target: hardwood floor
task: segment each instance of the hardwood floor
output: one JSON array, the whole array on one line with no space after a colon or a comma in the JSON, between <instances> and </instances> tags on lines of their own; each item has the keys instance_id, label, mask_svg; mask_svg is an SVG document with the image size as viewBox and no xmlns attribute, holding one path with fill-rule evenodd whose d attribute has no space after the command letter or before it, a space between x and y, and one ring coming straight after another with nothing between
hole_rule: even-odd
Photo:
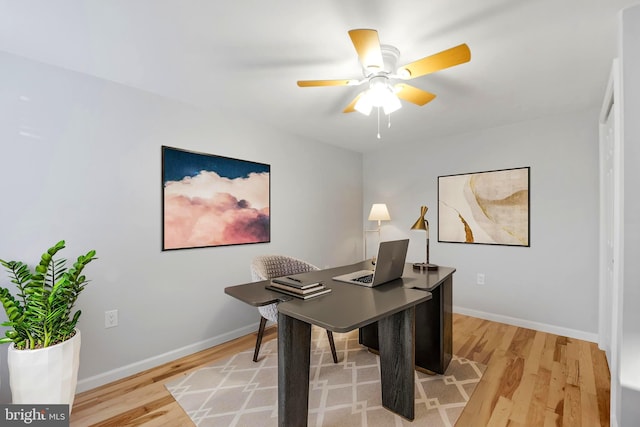
<instances>
[{"instance_id":1,"label":"hardwood floor","mask_svg":"<svg viewBox=\"0 0 640 427\"><path fill-rule=\"evenodd\" d=\"M458 421L457 426L510 426L609 426L609 409L610 375L604 352L598 349L597 344L560 336L459 315L454 316L454 354L487 364L487 370Z\"/></svg>"},{"instance_id":2,"label":"hardwood floor","mask_svg":"<svg viewBox=\"0 0 640 427\"><path fill-rule=\"evenodd\" d=\"M456 424L459 427L582 426L609 426L609 399L610 375L604 353L593 343L517 327L461 315L454 315L454 354L488 365L487 370ZM71 426L83 427L88 426L168 426L172 427L191 426L190 420L164 387L166 381L185 372L196 369L213 361L253 347L255 343L255 333L135 375L77 395L71 417ZM265 342L276 337L275 327L265 331Z\"/></svg>"}]
</instances>

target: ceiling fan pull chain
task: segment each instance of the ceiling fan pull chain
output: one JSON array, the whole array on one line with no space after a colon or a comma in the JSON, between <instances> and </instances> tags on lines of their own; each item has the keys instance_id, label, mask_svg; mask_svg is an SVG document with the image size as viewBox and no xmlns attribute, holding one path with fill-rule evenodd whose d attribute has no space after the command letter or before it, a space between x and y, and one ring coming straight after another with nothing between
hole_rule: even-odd
<instances>
[{"instance_id":1,"label":"ceiling fan pull chain","mask_svg":"<svg viewBox=\"0 0 640 427\"><path fill-rule=\"evenodd\" d=\"M391 113L389 113L388 116L388 128L392 127L391 126Z\"/></svg>"},{"instance_id":2,"label":"ceiling fan pull chain","mask_svg":"<svg viewBox=\"0 0 640 427\"><path fill-rule=\"evenodd\" d=\"M377 107L377 138L380 139L381 139L380 130L380 107Z\"/></svg>"}]
</instances>

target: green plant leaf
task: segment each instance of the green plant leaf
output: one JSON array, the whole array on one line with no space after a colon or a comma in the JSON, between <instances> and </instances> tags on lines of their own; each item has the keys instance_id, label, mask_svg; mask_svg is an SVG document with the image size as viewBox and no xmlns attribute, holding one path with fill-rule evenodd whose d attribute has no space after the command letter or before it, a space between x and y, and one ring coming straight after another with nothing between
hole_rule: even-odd
<instances>
[{"instance_id":1,"label":"green plant leaf","mask_svg":"<svg viewBox=\"0 0 640 427\"><path fill-rule=\"evenodd\" d=\"M13 342L17 349L38 348L56 344L65 340L72 336L81 313L79 309L71 316L72 309L80 293L88 281L81 273L88 263L95 259L95 250L79 256L71 269L67 270L65 259L55 259L56 254L65 247L65 241L62 240L42 254L39 264L31 271L26 263L0 260L0 264L7 270L11 280L18 288L17 299L6 288L0 288L0 301L7 315L7 321L1 324L10 328L0 342Z\"/></svg>"}]
</instances>

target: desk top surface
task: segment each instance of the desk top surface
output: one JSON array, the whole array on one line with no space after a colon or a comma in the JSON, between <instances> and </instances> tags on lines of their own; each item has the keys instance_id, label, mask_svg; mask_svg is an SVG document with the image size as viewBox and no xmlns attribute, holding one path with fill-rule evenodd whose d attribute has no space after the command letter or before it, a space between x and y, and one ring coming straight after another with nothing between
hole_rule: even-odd
<instances>
[{"instance_id":1,"label":"desk top surface","mask_svg":"<svg viewBox=\"0 0 640 427\"><path fill-rule=\"evenodd\" d=\"M372 288L334 281L332 277L350 272L372 267L370 261L303 274L305 278L322 281L325 286L332 289L330 293L306 300L296 298L264 288L271 282L268 280L238 285L225 288L225 293L253 306L260 306L279 301L278 309L281 313L335 332L347 332L401 311L432 298L430 291L438 286L456 271L449 267L441 267L436 271L424 271L414 270L411 264L406 264L402 278Z\"/></svg>"}]
</instances>

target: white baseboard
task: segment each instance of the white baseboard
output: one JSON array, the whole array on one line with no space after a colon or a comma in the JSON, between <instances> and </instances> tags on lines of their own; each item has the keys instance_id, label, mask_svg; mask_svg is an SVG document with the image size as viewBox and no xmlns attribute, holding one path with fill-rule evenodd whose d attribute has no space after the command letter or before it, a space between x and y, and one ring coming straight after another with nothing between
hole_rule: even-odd
<instances>
[{"instance_id":1,"label":"white baseboard","mask_svg":"<svg viewBox=\"0 0 640 427\"><path fill-rule=\"evenodd\" d=\"M553 325L506 316L465 308L464 307L454 306L453 311L457 313L488 320L549 333L596 343L598 342L598 334Z\"/></svg>"},{"instance_id":2,"label":"white baseboard","mask_svg":"<svg viewBox=\"0 0 640 427\"><path fill-rule=\"evenodd\" d=\"M246 326L224 334L214 337L146 359L109 371L87 378L79 380L77 384L76 391L78 393L92 389L121 379L178 359L237 338L257 331L258 323Z\"/></svg>"},{"instance_id":3,"label":"white baseboard","mask_svg":"<svg viewBox=\"0 0 640 427\"><path fill-rule=\"evenodd\" d=\"M78 380L76 391L80 393L141 372L206 349L257 331L258 323L248 326L180 348L106 372L90 377ZM453 306L453 312L489 320L574 338L597 343L597 334L516 318L479 311L457 306Z\"/></svg>"}]
</instances>

